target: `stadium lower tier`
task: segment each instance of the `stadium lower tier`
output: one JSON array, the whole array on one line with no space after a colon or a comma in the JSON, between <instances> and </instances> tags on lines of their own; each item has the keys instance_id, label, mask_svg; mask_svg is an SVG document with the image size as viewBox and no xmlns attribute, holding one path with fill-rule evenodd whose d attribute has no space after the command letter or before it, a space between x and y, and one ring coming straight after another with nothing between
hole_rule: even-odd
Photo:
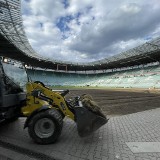
<instances>
[{"instance_id":1,"label":"stadium lower tier","mask_svg":"<svg viewBox=\"0 0 160 160\"><path fill-rule=\"evenodd\" d=\"M85 86L90 87L88 86L95 87L100 87L121 88L160 88L160 66L158 65L159 66L155 66L138 69L132 69L125 71L119 71L110 73L96 74L80 74L72 73L56 72L41 70L32 70L28 69L28 74L29 76L32 81L40 81L49 86L68 86L83 87Z\"/></svg>"}]
</instances>

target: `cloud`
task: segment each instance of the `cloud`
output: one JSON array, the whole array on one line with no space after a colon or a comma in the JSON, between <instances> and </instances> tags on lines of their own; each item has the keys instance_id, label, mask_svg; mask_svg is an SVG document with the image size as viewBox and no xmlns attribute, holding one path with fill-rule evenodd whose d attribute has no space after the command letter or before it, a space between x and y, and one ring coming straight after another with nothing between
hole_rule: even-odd
<instances>
[{"instance_id":1,"label":"cloud","mask_svg":"<svg viewBox=\"0 0 160 160\"><path fill-rule=\"evenodd\" d=\"M53 59L76 62L85 62L92 61L108 57L114 55L143 43L150 39L158 36L160 32L160 21L159 17L160 13L160 4L158 0L153 0L152 2L143 0L135 0L134 3L130 3L126 0L123 1L119 0L101 0L97 1L87 0L83 0L79 1L75 0L45 0L33 0L27 1L23 0L22 7L23 19L26 33L33 48L40 54L49 58Z\"/></svg>"}]
</instances>

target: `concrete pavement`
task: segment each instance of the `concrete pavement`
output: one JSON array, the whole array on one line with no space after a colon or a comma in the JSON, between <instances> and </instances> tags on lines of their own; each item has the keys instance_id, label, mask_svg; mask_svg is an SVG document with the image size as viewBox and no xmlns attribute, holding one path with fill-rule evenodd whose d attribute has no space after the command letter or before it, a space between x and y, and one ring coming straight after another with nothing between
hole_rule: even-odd
<instances>
[{"instance_id":1,"label":"concrete pavement","mask_svg":"<svg viewBox=\"0 0 160 160\"><path fill-rule=\"evenodd\" d=\"M16 154L22 159L23 155L25 159L46 159L69 160L144 160L160 160L160 152L133 153L126 143L131 142L160 142L160 108L157 109L155 109L132 114L123 116L115 117L110 118L108 123L93 134L88 137L82 138L79 137L77 132L76 125L74 122L68 119L64 119L64 125L63 129L62 134L59 139L55 144L45 145L39 145L34 143L31 139L28 134L27 129L23 130L23 126L26 118L22 118L10 124L1 126L0 131L0 157L4 158L17 159ZM8 156L7 151L8 149L8 153L13 152L12 155L14 156ZM5 146L2 142L9 144Z\"/></svg>"}]
</instances>

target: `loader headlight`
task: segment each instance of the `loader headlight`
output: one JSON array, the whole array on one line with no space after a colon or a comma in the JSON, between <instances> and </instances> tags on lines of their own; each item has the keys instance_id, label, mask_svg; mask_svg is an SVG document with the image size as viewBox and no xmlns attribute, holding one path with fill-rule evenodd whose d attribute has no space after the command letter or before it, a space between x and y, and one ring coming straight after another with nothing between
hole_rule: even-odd
<instances>
[{"instance_id":1,"label":"loader headlight","mask_svg":"<svg viewBox=\"0 0 160 160\"><path fill-rule=\"evenodd\" d=\"M6 63L8 62L8 59L6 58L5 57L3 61Z\"/></svg>"}]
</instances>

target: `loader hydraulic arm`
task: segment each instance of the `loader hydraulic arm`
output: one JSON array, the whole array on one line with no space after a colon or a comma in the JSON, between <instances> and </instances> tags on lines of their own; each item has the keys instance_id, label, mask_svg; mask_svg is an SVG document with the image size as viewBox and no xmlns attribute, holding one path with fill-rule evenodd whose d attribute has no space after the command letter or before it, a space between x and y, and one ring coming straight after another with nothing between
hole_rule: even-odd
<instances>
[{"instance_id":1,"label":"loader hydraulic arm","mask_svg":"<svg viewBox=\"0 0 160 160\"><path fill-rule=\"evenodd\" d=\"M52 106L56 108L56 109L61 111L64 115L72 119L73 120L75 120L75 117L73 112L68 106L65 100L64 95L65 95L69 92L68 91L62 92L62 93L54 91L49 88L45 87L45 85L41 82L28 82L26 86L27 90L28 93L32 94L33 90L40 90L41 94L47 97L52 100Z\"/></svg>"}]
</instances>

